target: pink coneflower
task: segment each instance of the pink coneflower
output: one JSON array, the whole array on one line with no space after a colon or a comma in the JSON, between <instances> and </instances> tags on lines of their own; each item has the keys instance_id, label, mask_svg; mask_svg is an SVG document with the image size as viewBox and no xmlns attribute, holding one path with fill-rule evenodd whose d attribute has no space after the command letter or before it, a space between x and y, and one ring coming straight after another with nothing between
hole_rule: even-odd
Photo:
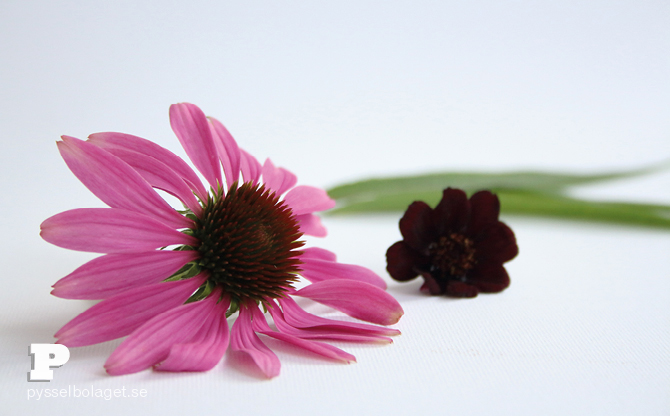
<instances>
[{"instance_id":1,"label":"pink coneflower","mask_svg":"<svg viewBox=\"0 0 670 416\"><path fill-rule=\"evenodd\" d=\"M297 176L267 159L263 165L239 147L225 127L192 104L183 103L170 106L170 124L192 162L210 186L205 186L195 172L180 158L168 150L139 137L118 133L93 133L86 142L65 135L57 145L64 161L80 181L111 208L74 209L56 215L41 223L41 237L57 246L80 251L106 253L75 270L54 285L53 294L62 298L103 300L66 324L56 334L58 342L70 347L90 345L128 336L104 363L108 374L118 375L137 372L151 367L164 371L206 371L218 364L228 347L248 354L268 378L278 375L281 367L277 357L260 339L257 333L284 341L324 357L345 362L355 361L355 357L321 340L368 342L391 342L387 336L400 333L396 329L320 317L304 311L292 297L304 297L336 309L358 319L382 325L395 324L404 312L396 300L383 290L387 287L381 277L361 266L338 263L334 253L317 247L303 248L302 235L325 236L326 232L315 212L332 208L335 203L322 189L297 184ZM184 211L174 210L153 188L159 189L178 198L184 204ZM310 283L298 290L293 286L301 276ZM229 332L227 318L239 312ZM272 316L274 328L266 322L266 312Z\"/></svg>"}]
</instances>

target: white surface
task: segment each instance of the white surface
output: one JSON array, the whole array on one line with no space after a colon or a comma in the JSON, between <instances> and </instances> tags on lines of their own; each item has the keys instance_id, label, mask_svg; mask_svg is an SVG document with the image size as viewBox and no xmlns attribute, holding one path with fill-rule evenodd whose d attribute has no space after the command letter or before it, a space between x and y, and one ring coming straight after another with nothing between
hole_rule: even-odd
<instances>
[{"instance_id":1,"label":"white surface","mask_svg":"<svg viewBox=\"0 0 670 416\"><path fill-rule=\"evenodd\" d=\"M282 375L268 382L245 371L243 362L225 359L219 367L205 374L159 374L149 371L125 377L107 377L101 366L118 341L71 351L71 361L57 371L51 383L27 383L29 343L53 342L52 333L90 304L50 297L49 286L92 256L52 247L38 238L38 225L47 217L68 208L102 206L65 167L53 143L61 133L82 137L97 131L118 131L144 136L183 155L168 125L167 110L170 103L190 100L226 124L241 145L260 158L268 157L297 173L302 183L326 186L366 176L446 169L488 170L534 168L592 171L654 163L669 157L670 114L670 5L666 2L324 2L169 2L38 2L5 0L0 6L0 124L4 151L0 153L2 252L0 396L4 413L85 414L242 414L498 414L665 415L670 413L670 261L668 232L507 218L516 233L522 254L508 265L513 285L503 293L466 300L424 297L418 293L419 281L403 285L391 283L389 291L401 301L406 314L397 326L404 333L390 346L340 345L359 359L357 365L335 365L272 343L282 362ZM320 245L337 251L342 261L362 264L385 276L384 250L399 238L396 215L359 218L326 218L331 234ZM585 196L670 202L670 175L665 174L582 192ZM147 398L125 399L56 398L27 401L28 388L145 388Z\"/></svg>"}]
</instances>

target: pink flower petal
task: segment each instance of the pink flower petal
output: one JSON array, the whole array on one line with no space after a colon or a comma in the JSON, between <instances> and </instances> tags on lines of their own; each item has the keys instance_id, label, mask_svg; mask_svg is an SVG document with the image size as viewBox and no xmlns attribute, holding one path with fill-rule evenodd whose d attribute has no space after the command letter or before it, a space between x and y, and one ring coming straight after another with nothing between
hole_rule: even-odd
<instances>
[{"instance_id":1,"label":"pink flower petal","mask_svg":"<svg viewBox=\"0 0 670 416\"><path fill-rule=\"evenodd\" d=\"M199 171L201 172L212 188L217 189L222 180L217 151L207 119L202 110L193 104L185 103L175 104L170 106L170 121L172 128L190 159Z\"/></svg>"},{"instance_id":2,"label":"pink flower petal","mask_svg":"<svg viewBox=\"0 0 670 416\"><path fill-rule=\"evenodd\" d=\"M116 348L105 363L105 368L110 375L118 375L134 373L146 369L167 359L174 345L190 343L199 332L205 322L211 322L213 314L226 313L215 304L219 297L211 296L204 300L180 305L155 316L138 328Z\"/></svg>"},{"instance_id":3,"label":"pink flower petal","mask_svg":"<svg viewBox=\"0 0 670 416\"><path fill-rule=\"evenodd\" d=\"M258 183L261 173L261 166L254 156L251 155L247 152L240 148L240 169L242 173L244 182L251 182L254 184Z\"/></svg>"},{"instance_id":4,"label":"pink flower petal","mask_svg":"<svg viewBox=\"0 0 670 416\"><path fill-rule=\"evenodd\" d=\"M176 372L185 371L208 371L220 362L228 346L229 340L229 330L225 312L230 304L229 298L223 298L217 308L218 310L210 315L200 329L188 343L175 344L171 348L167 359L156 366L155 370ZM220 295L217 291L204 301L216 302Z\"/></svg>"},{"instance_id":5,"label":"pink flower petal","mask_svg":"<svg viewBox=\"0 0 670 416\"><path fill-rule=\"evenodd\" d=\"M364 334L344 331L340 331L336 328L326 328L322 327L303 329L294 327L287 323L281 311L277 308L270 307L269 310L273 318L275 325L280 332L302 339L317 340L328 340L354 342L392 343L390 338L372 334Z\"/></svg>"},{"instance_id":6,"label":"pink flower petal","mask_svg":"<svg viewBox=\"0 0 670 416\"><path fill-rule=\"evenodd\" d=\"M281 365L278 358L258 337L255 333L251 323L252 314L247 306L242 306L238 317L232 326L230 345L232 350L237 351L241 351L247 353L266 376L270 378L279 375ZM257 307L253 304L251 307Z\"/></svg>"},{"instance_id":7,"label":"pink flower petal","mask_svg":"<svg viewBox=\"0 0 670 416\"><path fill-rule=\"evenodd\" d=\"M58 297L70 299L104 299L130 289L159 282L170 276L187 263L198 258L198 252L193 250L179 251L165 250L126 254L109 254L96 258L81 266L54 284L52 294Z\"/></svg>"},{"instance_id":8,"label":"pink flower petal","mask_svg":"<svg viewBox=\"0 0 670 416\"><path fill-rule=\"evenodd\" d=\"M404 312L399 303L388 293L376 286L363 282L345 279L334 279L315 283L297 291L295 295L308 298L341 311L355 318L374 323L385 325L396 324Z\"/></svg>"},{"instance_id":9,"label":"pink flower petal","mask_svg":"<svg viewBox=\"0 0 670 416\"><path fill-rule=\"evenodd\" d=\"M236 142L224 125L214 118L209 117L210 128L225 175L228 188L235 182L239 181L240 165L240 151Z\"/></svg>"},{"instance_id":10,"label":"pink flower petal","mask_svg":"<svg viewBox=\"0 0 670 416\"><path fill-rule=\"evenodd\" d=\"M285 196L284 201L292 208L294 215L310 214L317 211L323 211L335 207L335 201L329 197L325 190L319 188L303 185L291 189Z\"/></svg>"},{"instance_id":11,"label":"pink flower petal","mask_svg":"<svg viewBox=\"0 0 670 416\"><path fill-rule=\"evenodd\" d=\"M106 151L90 143L66 136L62 136L63 141L57 143L60 152L68 167L88 189L104 202L113 208L121 208L149 215L174 228L188 228L193 223L175 210L152 189L150 185L129 165Z\"/></svg>"},{"instance_id":12,"label":"pink flower petal","mask_svg":"<svg viewBox=\"0 0 670 416\"><path fill-rule=\"evenodd\" d=\"M384 280L372 271L364 267L356 265L339 263L325 260L317 259L301 256L303 263L300 267L303 270L299 273L312 283L334 279L349 279L368 283L385 290L387 286Z\"/></svg>"},{"instance_id":13,"label":"pink flower petal","mask_svg":"<svg viewBox=\"0 0 670 416\"><path fill-rule=\"evenodd\" d=\"M283 316L288 324L296 328L304 328L323 329L354 334L369 335L399 335L400 331L396 329L355 322L340 321L317 316L305 311L290 297L277 299L283 310Z\"/></svg>"},{"instance_id":14,"label":"pink flower petal","mask_svg":"<svg viewBox=\"0 0 670 416\"><path fill-rule=\"evenodd\" d=\"M152 187L163 190L178 198L192 211L197 215L201 214L202 208L190 187L187 184L178 174L169 167L155 158L133 151L121 148L115 148L113 147L106 150L110 153L118 157L129 165L139 173Z\"/></svg>"},{"instance_id":15,"label":"pink flower petal","mask_svg":"<svg viewBox=\"0 0 670 416\"><path fill-rule=\"evenodd\" d=\"M337 258L335 253L325 249L317 247L311 247L302 249L303 254L301 255L301 259L305 258L316 259L335 262Z\"/></svg>"},{"instance_id":16,"label":"pink flower petal","mask_svg":"<svg viewBox=\"0 0 670 416\"><path fill-rule=\"evenodd\" d=\"M160 161L169 167L181 177L201 199L206 199L207 192L199 178L190 166L182 159L170 151L148 140L139 137L121 133L109 132L90 134L88 141L93 144L104 149L120 148L140 153L154 158Z\"/></svg>"},{"instance_id":17,"label":"pink flower petal","mask_svg":"<svg viewBox=\"0 0 670 416\"><path fill-rule=\"evenodd\" d=\"M297 215L296 218L299 223L300 227L300 231L304 234L313 236L318 237L325 237L327 234L327 229L322 225L321 220L317 215L311 214L304 214L300 215Z\"/></svg>"},{"instance_id":18,"label":"pink flower petal","mask_svg":"<svg viewBox=\"0 0 670 416\"><path fill-rule=\"evenodd\" d=\"M145 215L121 209L109 208L85 208L66 211L50 217L41 224L41 237L46 241L60 247L81 251L105 253L125 253L149 251L158 248L176 244L195 245L199 242L196 238L177 231L154 219Z\"/></svg>"},{"instance_id":19,"label":"pink flower petal","mask_svg":"<svg viewBox=\"0 0 670 416\"><path fill-rule=\"evenodd\" d=\"M72 347L90 345L111 340L128 335L133 331L155 316L183 304L204 281L204 276L184 280L171 282L163 282L132 289L103 301L95 305L76 317L60 329L55 335L59 343Z\"/></svg>"},{"instance_id":20,"label":"pink flower petal","mask_svg":"<svg viewBox=\"0 0 670 416\"><path fill-rule=\"evenodd\" d=\"M328 344L302 339L289 333L272 331L268 325L262 312L257 307L252 307L251 311L253 317L252 326L255 331L291 344L295 346L319 355L332 359L349 363L356 361L354 356L340 349Z\"/></svg>"},{"instance_id":21,"label":"pink flower petal","mask_svg":"<svg viewBox=\"0 0 670 416\"><path fill-rule=\"evenodd\" d=\"M276 168L269 158L267 158L262 168L262 173L264 184L275 192L277 196L281 195L294 186L297 182L297 176L291 172L283 168Z\"/></svg>"}]
</instances>

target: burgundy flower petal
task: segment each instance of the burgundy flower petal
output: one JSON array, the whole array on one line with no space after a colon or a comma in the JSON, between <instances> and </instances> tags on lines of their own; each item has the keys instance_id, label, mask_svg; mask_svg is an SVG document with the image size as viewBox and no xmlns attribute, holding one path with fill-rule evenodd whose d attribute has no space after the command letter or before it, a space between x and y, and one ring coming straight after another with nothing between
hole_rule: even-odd
<instances>
[{"instance_id":1,"label":"burgundy flower petal","mask_svg":"<svg viewBox=\"0 0 670 416\"><path fill-rule=\"evenodd\" d=\"M434 278L432 274L427 272L422 272L421 275L424 279L424 283L420 289L422 291L428 291L432 295L440 295L445 293L445 288L443 282L439 282L438 280Z\"/></svg>"},{"instance_id":2,"label":"burgundy flower petal","mask_svg":"<svg viewBox=\"0 0 670 416\"><path fill-rule=\"evenodd\" d=\"M477 287L481 292L488 293L496 293L501 291L508 287L510 283L510 278L504 267L500 264L496 263L484 263L479 265L469 273L467 282Z\"/></svg>"},{"instance_id":3,"label":"burgundy flower petal","mask_svg":"<svg viewBox=\"0 0 670 416\"><path fill-rule=\"evenodd\" d=\"M480 233L478 240L475 240L475 245L477 252L477 256L480 261L483 260L504 263L514 258L518 253L518 248L514 234L510 228L503 223L498 222Z\"/></svg>"},{"instance_id":4,"label":"burgundy flower petal","mask_svg":"<svg viewBox=\"0 0 670 416\"><path fill-rule=\"evenodd\" d=\"M446 286L445 294L455 297L468 298L476 297L479 292L477 286L458 281L449 281Z\"/></svg>"},{"instance_id":5,"label":"burgundy flower petal","mask_svg":"<svg viewBox=\"0 0 670 416\"><path fill-rule=\"evenodd\" d=\"M470 206L471 212L468 227L468 232L471 236L476 238L477 235L488 227L498 222L498 218L500 209L500 203L498 197L489 191L479 191L471 196L470 201Z\"/></svg>"},{"instance_id":6,"label":"burgundy flower petal","mask_svg":"<svg viewBox=\"0 0 670 416\"><path fill-rule=\"evenodd\" d=\"M459 189L448 188L443 191L443 198L433 211L432 216L433 221L437 235L443 235L454 232L458 233L462 233L467 225L470 213L470 205L465 192Z\"/></svg>"},{"instance_id":7,"label":"burgundy flower petal","mask_svg":"<svg viewBox=\"0 0 670 416\"><path fill-rule=\"evenodd\" d=\"M417 277L418 273L414 267L424 263L423 256L413 250L403 241L399 241L392 245L386 252L387 264L387 270L393 279L400 281L406 281L411 280Z\"/></svg>"},{"instance_id":8,"label":"burgundy flower petal","mask_svg":"<svg viewBox=\"0 0 670 416\"><path fill-rule=\"evenodd\" d=\"M421 252L435 239L434 230L431 218L432 209L424 201L414 201L408 208L398 224L405 243L415 250Z\"/></svg>"}]
</instances>

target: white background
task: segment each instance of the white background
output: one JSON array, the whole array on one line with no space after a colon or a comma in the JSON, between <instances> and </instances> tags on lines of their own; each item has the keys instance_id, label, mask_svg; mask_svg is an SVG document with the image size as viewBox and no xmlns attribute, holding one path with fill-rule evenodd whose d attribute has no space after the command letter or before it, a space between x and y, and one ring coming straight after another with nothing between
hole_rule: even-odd
<instances>
[{"instance_id":1,"label":"white background","mask_svg":"<svg viewBox=\"0 0 670 416\"><path fill-rule=\"evenodd\" d=\"M184 155L168 125L168 105L188 100L223 122L246 150L295 171L303 183L326 187L362 177L443 170L502 170L528 168L590 172L647 165L670 158L670 4L666 1L414 1L410 2L54 1L3 0L0 4L0 116L2 189L0 396L4 414L295 414L389 414L670 415L670 232L506 217L517 235L521 255L508 265L513 285L503 293L464 300L428 297L418 293L419 281L388 287L406 309L393 345L336 344L357 356L356 365L332 364L272 342L282 362L282 375L270 381L259 379L243 360L227 358L209 373L161 374L149 371L122 377L107 376L101 366L119 341L71 350L71 358L50 383L27 383L29 343L53 342L52 333L92 303L59 299L49 295L50 285L93 256L53 247L38 238L39 224L50 215L72 208L103 206L68 170L53 144L62 133L82 138L97 131L120 131L148 138ZM398 239L397 215L324 219L331 235L318 244L338 252L340 261L363 264L386 278L384 250ZM581 190L580 196L670 203L670 174ZM55 398L27 401L28 388L146 388L147 398L125 399ZM310 309L337 316L324 308Z\"/></svg>"}]
</instances>

